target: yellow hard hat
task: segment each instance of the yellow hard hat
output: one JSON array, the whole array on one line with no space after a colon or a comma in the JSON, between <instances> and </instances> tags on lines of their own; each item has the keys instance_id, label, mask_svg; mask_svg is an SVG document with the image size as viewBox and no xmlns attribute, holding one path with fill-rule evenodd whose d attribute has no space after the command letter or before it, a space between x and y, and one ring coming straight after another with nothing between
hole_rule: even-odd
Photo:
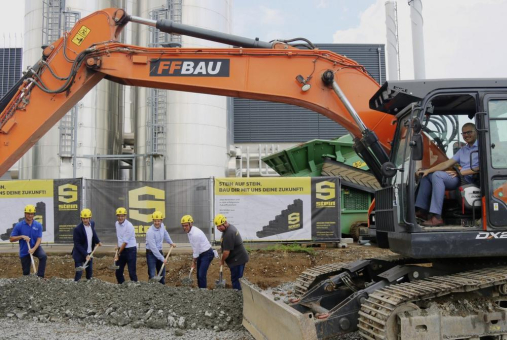
<instances>
[{"instance_id":1,"label":"yellow hard hat","mask_svg":"<svg viewBox=\"0 0 507 340\"><path fill-rule=\"evenodd\" d=\"M26 205L24 211L26 213L31 213L35 214L36 213L36 209L35 206L31 205Z\"/></svg>"},{"instance_id":2,"label":"yellow hard hat","mask_svg":"<svg viewBox=\"0 0 507 340\"><path fill-rule=\"evenodd\" d=\"M92 213L90 209L83 209L81 212L81 213L80 217L83 218L90 218L92 217Z\"/></svg>"},{"instance_id":3,"label":"yellow hard hat","mask_svg":"<svg viewBox=\"0 0 507 340\"><path fill-rule=\"evenodd\" d=\"M158 211L155 211L152 215L152 219L154 220L158 219L156 220L161 220L163 219L163 215L162 212Z\"/></svg>"},{"instance_id":4,"label":"yellow hard hat","mask_svg":"<svg viewBox=\"0 0 507 340\"><path fill-rule=\"evenodd\" d=\"M122 207L118 208L116 211L116 215L127 215L127 211L126 208Z\"/></svg>"},{"instance_id":5,"label":"yellow hard hat","mask_svg":"<svg viewBox=\"0 0 507 340\"><path fill-rule=\"evenodd\" d=\"M194 222L192 216L190 215L186 215L181 218L181 224L186 223L192 223Z\"/></svg>"},{"instance_id":6,"label":"yellow hard hat","mask_svg":"<svg viewBox=\"0 0 507 340\"><path fill-rule=\"evenodd\" d=\"M227 220L225 216L223 214L219 214L215 216L214 220L214 224L217 226L223 225Z\"/></svg>"}]
</instances>

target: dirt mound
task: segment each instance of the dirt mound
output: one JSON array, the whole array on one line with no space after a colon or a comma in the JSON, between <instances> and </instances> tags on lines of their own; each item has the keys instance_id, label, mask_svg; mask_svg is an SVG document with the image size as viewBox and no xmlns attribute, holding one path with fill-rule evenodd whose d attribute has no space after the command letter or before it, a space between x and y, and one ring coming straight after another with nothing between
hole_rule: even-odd
<instances>
[{"instance_id":1,"label":"dirt mound","mask_svg":"<svg viewBox=\"0 0 507 340\"><path fill-rule=\"evenodd\" d=\"M387 250L374 247L368 247L352 244L346 249L311 249L310 254L302 252L273 251L259 249L249 250L250 260L247 264L244 275L251 282L263 289L274 287L284 283L294 281L305 270L310 267L336 262L347 262L367 258L383 256L393 253ZM74 261L70 255L59 253L51 253L50 248L44 248L48 255L46 271L46 278L73 278L75 274ZM175 287L182 286L181 280L188 276L191 264L191 253L171 255L167 263L166 285ZM93 266L93 277L107 282L116 283L114 271L107 268L112 265L113 253L98 253L94 255ZM14 254L1 254L0 259L0 278L14 278L22 276L21 264L17 253L17 249L13 247ZM148 282L146 259L144 254L139 253L137 260L137 274L140 281ZM208 273L208 288L214 288L215 282L219 277L219 262L216 258L211 264ZM226 281L226 287L231 289L230 270L225 265L223 274ZM194 287L196 287L196 275L194 270L193 277ZM125 276L128 281L128 273L125 269Z\"/></svg>"}]
</instances>

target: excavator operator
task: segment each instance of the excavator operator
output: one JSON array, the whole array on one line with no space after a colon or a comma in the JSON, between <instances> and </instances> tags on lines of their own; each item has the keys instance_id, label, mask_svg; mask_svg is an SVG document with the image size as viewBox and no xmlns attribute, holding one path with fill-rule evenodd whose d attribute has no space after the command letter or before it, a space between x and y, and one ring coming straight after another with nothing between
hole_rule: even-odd
<instances>
[{"instance_id":1,"label":"excavator operator","mask_svg":"<svg viewBox=\"0 0 507 340\"><path fill-rule=\"evenodd\" d=\"M475 183L475 175L479 167L477 136L477 131L474 123L465 123L462 128L462 136L466 143L452 158L444 162L438 164L428 169L424 170L418 169L417 174L422 176L415 204L416 208L416 217L423 219L422 226L443 226L444 222L441 216L445 191L457 189L461 183L460 176L466 183ZM454 170L446 170L456 164L461 164L461 169L459 174ZM472 153L472 164L470 164L470 156Z\"/></svg>"}]
</instances>

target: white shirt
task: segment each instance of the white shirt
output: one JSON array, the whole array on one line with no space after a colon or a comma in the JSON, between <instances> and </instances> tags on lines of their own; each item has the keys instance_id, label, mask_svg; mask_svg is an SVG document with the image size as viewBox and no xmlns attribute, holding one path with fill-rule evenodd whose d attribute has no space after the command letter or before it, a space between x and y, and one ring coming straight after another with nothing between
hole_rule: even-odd
<instances>
[{"instance_id":1,"label":"white shirt","mask_svg":"<svg viewBox=\"0 0 507 340\"><path fill-rule=\"evenodd\" d=\"M92 242L93 232L90 224L89 226L84 225L85 230L87 237L88 246L87 249L87 253L91 253L92 249Z\"/></svg>"},{"instance_id":2,"label":"white shirt","mask_svg":"<svg viewBox=\"0 0 507 340\"><path fill-rule=\"evenodd\" d=\"M133 225L127 220L125 220L121 225L117 220L115 224L118 243L118 247L121 247L122 243L126 243L126 247L125 248L137 247L137 244L135 236L135 231Z\"/></svg>"},{"instance_id":3,"label":"white shirt","mask_svg":"<svg viewBox=\"0 0 507 340\"><path fill-rule=\"evenodd\" d=\"M168 233L163 223L162 223L160 228L157 229L153 224L146 233L146 249L151 250L154 256L161 261L164 261L164 257L161 255L159 251L162 250L162 245L163 241L169 244L174 244Z\"/></svg>"},{"instance_id":4,"label":"white shirt","mask_svg":"<svg viewBox=\"0 0 507 340\"><path fill-rule=\"evenodd\" d=\"M204 252L209 250L211 247L211 245L207 238L203 232L203 231L198 228L194 225L195 226L192 226L188 234L187 233L193 252L193 258L198 258L200 254Z\"/></svg>"}]
</instances>

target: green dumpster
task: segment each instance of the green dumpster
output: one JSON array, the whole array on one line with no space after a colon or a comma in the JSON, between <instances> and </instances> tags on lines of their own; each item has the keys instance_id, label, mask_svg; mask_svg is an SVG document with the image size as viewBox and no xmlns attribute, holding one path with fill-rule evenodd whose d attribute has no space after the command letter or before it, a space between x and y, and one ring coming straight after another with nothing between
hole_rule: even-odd
<instances>
[{"instance_id":1,"label":"green dumpster","mask_svg":"<svg viewBox=\"0 0 507 340\"><path fill-rule=\"evenodd\" d=\"M367 212L373 196L374 191L378 183L370 173L366 164L353 150L353 139L349 134L334 140L323 140L317 139L293 147L265 157L262 160L283 177L313 177L335 175L342 177L341 203L341 230L343 234L351 234L350 227L367 221Z\"/></svg>"}]
</instances>

